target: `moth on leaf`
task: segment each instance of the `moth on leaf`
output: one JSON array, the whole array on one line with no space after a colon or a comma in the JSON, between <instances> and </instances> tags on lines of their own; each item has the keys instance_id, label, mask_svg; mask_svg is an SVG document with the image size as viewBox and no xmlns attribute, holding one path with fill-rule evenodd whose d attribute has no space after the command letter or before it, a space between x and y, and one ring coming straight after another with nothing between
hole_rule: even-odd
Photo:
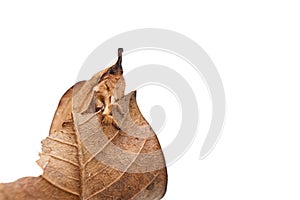
<instances>
[{"instance_id":1,"label":"moth on leaf","mask_svg":"<svg viewBox=\"0 0 300 200\"><path fill-rule=\"evenodd\" d=\"M142 115L136 101L136 90L124 96L125 82L123 75L122 60L123 49L119 48L118 53L118 59L115 64L94 75L90 80L78 82L73 86L62 96L52 122L49 135L42 143L42 150L38 164L43 170L43 174L37 177L25 177L11 183L0 184L0 200L63 200L135 199L139 200L148 199L160 199L165 195L167 184L167 174L164 157L158 140L152 128Z\"/></svg>"}]
</instances>

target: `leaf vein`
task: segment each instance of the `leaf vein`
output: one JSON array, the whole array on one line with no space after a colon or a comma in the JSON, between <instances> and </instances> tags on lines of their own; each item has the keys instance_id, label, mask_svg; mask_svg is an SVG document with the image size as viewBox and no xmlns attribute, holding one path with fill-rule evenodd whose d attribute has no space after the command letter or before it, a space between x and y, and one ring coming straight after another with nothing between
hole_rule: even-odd
<instances>
[{"instance_id":1,"label":"leaf vein","mask_svg":"<svg viewBox=\"0 0 300 200\"><path fill-rule=\"evenodd\" d=\"M159 175L159 172L157 172L154 176L149 182L149 183L144 186L144 187L139 190L141 191L139 191L132 197L129 199L134 199L136 197L150 185L152 184Z\"/></svg>"},{"instance_id":2,"label":"leaf vein","mask_svg":"<svg viewBox=\"0 0 300 200\"><path fill-rule=\"evenodd\" d=\"M55 182L51 181L51 179L50 179L46 176L44 174L42 175L41 175L45 180L55 187L56 187L68 193L78 196L80 196L79 193L78 193L75 191L73 191L65 187L57 185Z\"/></svg>"},{"instance_id":3,"label":"leaf vein","mask_svg":"<svg viewBox=\"0 0 300 200\"><path fill-rule=\"evenodd\" d=\"M77 145L72 143L67 142L56 138L54 138L50 136L51 137L46 137L49 139L53 141L54 141L64 144L71 146L73 146L77 148Z\"/></svg>"},{"instance_id":4,"label":"leaf vein","mask_svg":"<svg viewBox=\"0 0 300 200\"><path fill-rule=\"evenodd\" d=\"M102 192L120 180L122 176L124 176L126 172L130 167L135 162L141 151L144 147L145 144L147 140L146 138L143 142L143 143L137 154L137 155L129 164L126 168L121 174L121 175L116 178L109 184L105 187L91 195L87 198L85 199L87 200L91 199L93 197Z\"/></svg>"},{"instance_id":5,"label":"leaf vein","mask_svg":"<svg viewBox=\"0 0 300 200\"><path fill-rule=\"evenodd\" d=\"M73 165L77 167L78 167L80 166L76 163L67 159L60 157L56 155L51 154L47 154L53 158L66 162Z\"/></svg>"}]
</instances>

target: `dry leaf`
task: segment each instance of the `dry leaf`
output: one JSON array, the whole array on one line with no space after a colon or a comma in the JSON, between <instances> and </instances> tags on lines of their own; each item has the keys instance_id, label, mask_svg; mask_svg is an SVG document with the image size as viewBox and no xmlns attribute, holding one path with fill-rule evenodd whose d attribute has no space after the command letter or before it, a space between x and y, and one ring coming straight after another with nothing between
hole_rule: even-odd
<instances>
[{"instance_id":1,"label":"dry leaf","mask_svg":"<svg viewBox=\"0 0 300 200\"><path fill-rule=\"evenodd\" d=\"M156 135L139 110L136 100L136 92L132 92L124 96L125 82L122 75L122 52L119 48L119 56L116 64L94 75L90 80L77 83L64 94L60 101L51 126L49 136L42 143L42 151L37 162L44 171L40 177L25 177L11 183L0 184L0 200L56 200L73 200L125 199L161 199L166 191L167 175L163 154Z\"/></svg>"}]
</instances>

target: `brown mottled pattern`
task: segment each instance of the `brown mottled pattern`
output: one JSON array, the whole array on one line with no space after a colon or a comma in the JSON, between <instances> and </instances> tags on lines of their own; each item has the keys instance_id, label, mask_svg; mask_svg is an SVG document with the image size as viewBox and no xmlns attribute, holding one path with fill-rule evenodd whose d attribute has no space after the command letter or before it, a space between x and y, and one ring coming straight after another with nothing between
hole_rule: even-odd
<instances>
[{"instance_id":1,"label":"brown mottled pattern","mask_svg":"<svg viewBox=\"0 0 300 200\"><path fill-rule=\"evenodd\" d=\"M0 200L71 200L80 199L89 200L110 199L115 200L120 199L124 200L129 199L144 200L161 199L166 191L167 175L163 154L155 133L140 112L136 100L136 91L124 96L117 101L119 107L121 107L124 113L120 113L117 106L113 105L112 110L114 119L120 127L120 131L111 124L102 124L102 113L94 111L91 106L93 102L93 88L102 74L110 68L96 74L88 81L78 83L68 90L61 99L53 119L49 136L42 143L42 151L37 162L44 171L40 177L25 177L11 183L0 184Z\"/></svg>"}]
</instances>

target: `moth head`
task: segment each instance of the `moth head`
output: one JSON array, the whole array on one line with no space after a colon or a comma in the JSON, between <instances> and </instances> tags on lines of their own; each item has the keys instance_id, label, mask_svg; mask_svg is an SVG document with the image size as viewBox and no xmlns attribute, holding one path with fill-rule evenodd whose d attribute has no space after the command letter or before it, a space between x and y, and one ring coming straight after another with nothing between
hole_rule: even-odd
<instances>
[{"instance_id":1,"label":"moth head","mask_svg":"<svg viewBox=\"0 0 300 200\"><path fill-rule=\"evenodd\" d=\"M119 76L123 74L123 72L122 65L114 64L116 65L111 66L108 70L108 75L114 75Z\"/></svg>"},{"instance_id":2,"label":"moth head","mask_svg":"<svg viewBox=\"0 0 300 200\"><path fill-rule=\"evenodd\" d=\"M123 74L122 61L122 56L123 48L119 48L118 51L118 59L116 63L110 67L106 69L102 76L99 78L98 82L99 82L104 79L109 77L120 78L121 78L122 74Z\"/></svg>"}]
</instances>

